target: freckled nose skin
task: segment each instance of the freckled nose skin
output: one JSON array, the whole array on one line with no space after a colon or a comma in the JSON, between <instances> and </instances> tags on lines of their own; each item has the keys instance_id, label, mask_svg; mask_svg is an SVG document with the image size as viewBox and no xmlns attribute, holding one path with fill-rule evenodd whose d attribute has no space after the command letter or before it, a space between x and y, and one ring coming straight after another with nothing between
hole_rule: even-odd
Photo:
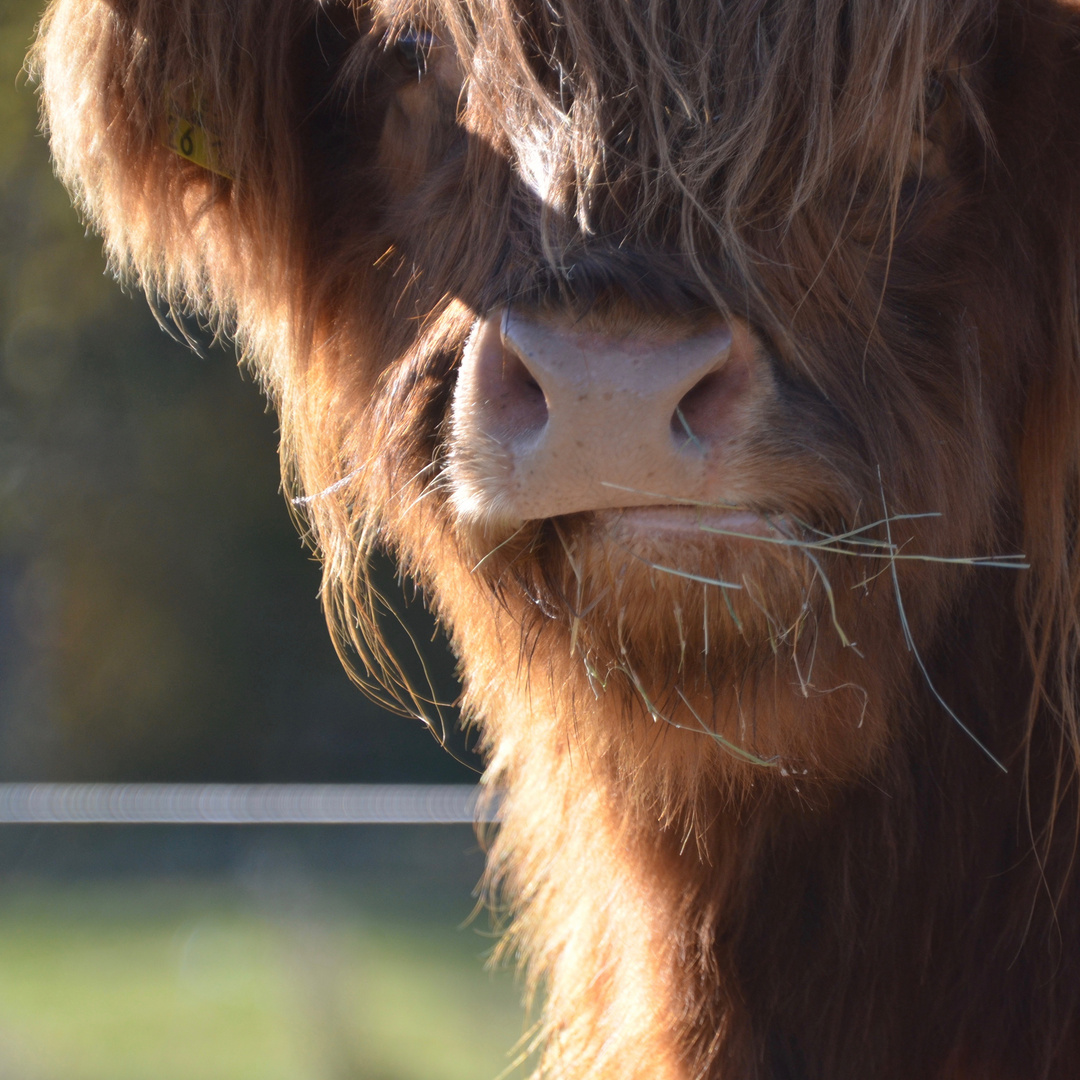
<instances>
[{"instance_id":1,"label":"freckled nose skin","mask_svg":"<svg viewBox=\"0 0 1080 1080\"><path fill-rule=\"evenodd\" d=\"M755 349L748 334L721 323L693 336L614 336L525 315L509 308L479 321L467 344L453 402L450 470L455 508L462 517L521 521L591 510L716 498L723 484L718 474L727 448L744 428L753 375Z\"/></svg>"}]
</instances>

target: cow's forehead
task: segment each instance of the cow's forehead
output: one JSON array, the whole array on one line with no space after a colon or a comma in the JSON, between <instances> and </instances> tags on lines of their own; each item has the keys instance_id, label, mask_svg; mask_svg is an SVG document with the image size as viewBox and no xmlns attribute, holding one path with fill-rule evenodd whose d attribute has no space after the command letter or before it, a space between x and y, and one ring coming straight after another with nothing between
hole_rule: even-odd
<instances>
[{"instance_id":1,"label":"cow's forehead","mask_svg":"<svg viewBox=\"0 0 1080 1080\"><path fill-rule=\"evenodd\" d=\"M621 0L371 0L359 4L379 31L393 34L411 27L433 30L445 44L455 46L470 77L497 84L503 87L538 92L537 72L545 66L559 78L559 96L585 81L610 102L625 91L630 99L648 89L656 104L686 112L689 103L700 103L707 113L721 101L737 106L748 91L755 100L783 95L798 97L798 109L817 112L841 100L847 84L861 114L885 86L920 83L928 71L953 67L984 54L1001 0L855 0L768 4L739 0L720 5L713 0L681 0L656 19Z\"/></svg>"},{"instance_id":2,"label":"cow's forehead","mask_svg":"<svg viewBox=\"0 0 1080 1080\"><path fill-rule=\"evenodd\" d=\"M670 29L687 27L705 17L714 28L745 26L762 27L767 35L788 20L796 20L803 29L806 47L820 49L823 29L833 24L842 26L854 42L867 28L890 24L899 31L904 24L919 25L933 33L950 35L971 19L990 16L1001 6L1001 0L853 0L840 4L816 0L808 4L764 5L753 0L740 0L720 5L711 0L683 0L660 20L640 18L625 0L515 0L502 4L481 0L354 0L354 7L369 11L378 22L396 25L470 22L476 27L520 28L535 19L557 34L572 24L600 35L616 21L641 29L651 25L663 34ZM874 37L870 41L879 51L888 38ZM1060 0L1064 7L1080 7L1080 0ZM722 49L723 40L713 42Z\"/></svg>"},{"instance_id":3,"label":"cow's forehead","mask_svg":"<svg viewBox=\"0 0 1080 1080\"><path fill-rule=\"evenodd\" d=\"M957 84L969 78L972 60L986 53L999 0L883 0L762 4L749 1L681 0L654 19L623 0L375 0L376 16L394 25L427 25L457 47L470 94L516 151L534 189L545 190L559 143L571 148L579 181L592 166L580 156L625 137L620 156L639 159L644 175L659 161L715 176L722 167L749 192L764 171L796 178L805 193L836 176L838 163L847 156L895 177L906 168L914 129L922 125L928 79L947 71ZM976 108L976 95L964 94L968 107Z\"/></svg>"}]
</instances>

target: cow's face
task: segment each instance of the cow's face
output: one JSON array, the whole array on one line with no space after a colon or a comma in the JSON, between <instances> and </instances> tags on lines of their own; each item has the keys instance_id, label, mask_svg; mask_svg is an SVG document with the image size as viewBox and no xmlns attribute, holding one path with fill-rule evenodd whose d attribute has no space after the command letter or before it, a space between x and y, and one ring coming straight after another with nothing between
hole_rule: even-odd
<instances>
[{"instance_id":1,"label":"cow's face","mask_svg":"<svg viewBox=\"0 0 1080 1080\"><path fill-rule=\"evenodd\" d=\"M411 687L377 640L381 606L365 574L372 546L386 543L422 584L451 632L503 806L488 873L517 910L514 942L546 998L542 1074L599 1077L1073 1075L1075 1032L1067 909L1075 867L1080 617L1080 198L1080 12L1057 0L53 0L35 54L56 165L123 270L180 308L186 304L236 332L280 409L285 466L321 554L329 613L398 691Z\"/></svg>"},{"instance_id":2,"label":"cow's face","mask_svg":"<svg viewBox=\"0 0 1080 1080\"><path fill-rule=\"evenodd\" d=\"M364 618L363 560L372 542L386 542L423 583L454 636L477 714L548 717L553 740L594 739L588 753L648 757L745 776L849 778L866 772L910 719L947 725L964 662L946 656L951 643L1015 607L1009 571L965 566L964 560L1021 550L1020 471L1056 478L1027 488L1051 507L1072 476L1049 434L1025 466L1027 386L1052 405L1054 330L1066 305L1054 207L1069 206L1056 106L1068 16L1042 0L678 2L640 7L611 0L452 0L228 5L94 0L52 8L41 53L54 154L121 264L173 299L222 316L255 358L281 412L285 449L347 627ZM189 113L205 130L225 180L162 146L168 112ZM1044 549L1046 609L1065 610L1069 554Z\"/></svg>"},{"instance_id":3,"label":"cow's face","mask_svg":"<svg viewBox=\"0 0 1080 1080\"><path fill-rule=\"evenodd\" d=\"M563 703L652 729L683 758L767 763L779 774L843 776L865 771L927 680L923 668L971 588L1004 594L1007 572L947 562L1018 551L1003 461L1020 414L1015 385L1026 341L1036 334L1032 286L1015 275L1024 240L988 224L1012 213L998 159L1013 137L995 101L1024 92L1022 63L985 18L959 11L931 32L858 5L820 32L823 57L793 50L794 15L749 18L750 5L682 4L667 14L688 24L652 33L619 7L499 16L447 6L458 22L399 8L375 13L348 60L354 105L376 147L365 180L381 248L379 356L351 430L364 432L343 460L369 459L364 494L386 535L429 585L465 653L467 676L492 649ZM481 645L477 604L499 628ZM870 45L891 27L899 39L893 54ZM766 37L753 57L743 40L752 29Z\"/></svg>"}]
</instances>

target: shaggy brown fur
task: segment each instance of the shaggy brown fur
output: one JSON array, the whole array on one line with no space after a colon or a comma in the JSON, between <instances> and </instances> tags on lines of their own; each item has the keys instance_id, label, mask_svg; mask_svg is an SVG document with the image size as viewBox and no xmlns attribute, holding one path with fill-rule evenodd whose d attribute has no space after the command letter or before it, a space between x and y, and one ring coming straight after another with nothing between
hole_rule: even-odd
<instances>
[{"instance_id":1,"label":"shaggy brown fur","mask_svg":"<svg viewBox=\"0 0 1080 1080\"><path fill-rule=\"evenodd\" d=\"M284 465L324 562L327 611L390 688L408 691L393 661L378 650L364 568L373 544L388 545L425 589L460 654L468 714L484 732L490 786L505 792L489 872L514 911L508 937L543 999L540 1076L603 1080L1070 1080L1080 1074L1080 897L1077 888L1080 599L1080 15L1053 0L492 0L53 0L33 56L58 169L122 275L236 336L281 413ZM455 371L475 319L508 303L622 336L722 316L754 337L772 381L767 407L739 451L739 506L782 526L772 539L699 535L657 544L606 511L507 525L457 515L452 461L484 461L447 423ZM214 140L213 172L166 148L170 113ZM971 558L1024 552L1026 567L975 565Z\"/></svg>"}]
</instances>

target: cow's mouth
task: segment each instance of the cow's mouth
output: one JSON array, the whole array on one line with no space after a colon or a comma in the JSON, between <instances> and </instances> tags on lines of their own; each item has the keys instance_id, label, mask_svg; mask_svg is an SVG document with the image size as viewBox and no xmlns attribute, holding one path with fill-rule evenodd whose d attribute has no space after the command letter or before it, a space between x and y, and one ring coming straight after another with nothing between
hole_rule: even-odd
<instances>
[{"instance_id":1,"label":"cow's mouth","mask_svg":"<svg viewBox=\"0 0 1080 1080\"><path fill-rule=\"evenodd\" d=\"M708 538L725 537L772 538L781 539L783 535L775 522L750 510L674 503L657 505L620 508L595 512L597 524L617 538L648 537Z\"/></svg>"}]
</instances>

